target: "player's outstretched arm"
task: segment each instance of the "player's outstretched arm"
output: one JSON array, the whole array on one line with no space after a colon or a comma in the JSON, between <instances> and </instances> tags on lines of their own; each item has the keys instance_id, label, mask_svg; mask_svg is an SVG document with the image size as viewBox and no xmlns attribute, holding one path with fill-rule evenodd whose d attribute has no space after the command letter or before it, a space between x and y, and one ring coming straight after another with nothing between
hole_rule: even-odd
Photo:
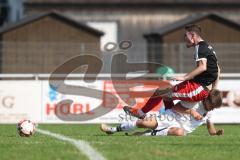
<instances>
[{"instance_id":1,"label":"player's outstretched arm","mask_svg":"<svg viewBox=\"0 0 240 160\"><path fill-rule=\"evenodd\" d=\"M190 108L191 109L183 107L180 103L178 103L171 109L176 112L185 114L189 114L195 118L197 120L201 120L203 118L201 114L200 114L196 111L195 110Z\"/></svg>"},{"instance_id":2,"label":"player's outstretched arm","mask_svg":"<svg viewBox=\"0 0 240 160\"><path fill-rule=\"evenodd\" d=\"M196 76L207 70L207 60L203 59L204 60L199 60L198 63L197 67L192 71L184 76L183 77L179 76L178 77L174 77L174 79L181 81L191 80L192 79Z\"/></svg>"},{"instance_id":3,"label":"player's outstretched arm","mask_svg":"<svg viewBox=\"0 0 240 160\"><path fill-rule=\"evenodd\" d=\"M213 123L210 122L210 120L207 120L207 128L210 135L213 136L218 135L219 136L224 135L224 129L221 129L217 131Z\"/></svg>"}]
</instances>

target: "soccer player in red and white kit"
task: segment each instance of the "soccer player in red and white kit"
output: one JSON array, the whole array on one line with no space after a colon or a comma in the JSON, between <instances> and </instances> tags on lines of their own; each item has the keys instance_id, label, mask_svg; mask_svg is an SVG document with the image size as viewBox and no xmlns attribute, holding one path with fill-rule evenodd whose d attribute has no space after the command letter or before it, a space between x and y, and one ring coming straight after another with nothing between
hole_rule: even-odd
<instances>
[{"instance_id":1,"label":"soccer player in red and white kit","mask_svg":"<svg viewBox=\"0 0 240 160\"><path fill-rule=\"evenodd\" d=\"M196 68L189 73L183 76L174 77L174 79L182 82L170 88L163 90L158 89L150 98L146 104L140 109L133 108L126 106L123 108L126 113L139 118L144 118L147 112L148 112L160 102L164 98L166 106L164 107L168 108L168 106L173 106L173 100L177 100L192 102L196 102L204 100L208 96L209 90L216 88L219 78L220 70L217 59L216 54L212 47L206 42L202 39L201 34L201 28L194 24L192 24L185 27L184 39L186 43L187 48L193 47L195 48L194 57L196 64Z\"/></svg>"}]
</instances>

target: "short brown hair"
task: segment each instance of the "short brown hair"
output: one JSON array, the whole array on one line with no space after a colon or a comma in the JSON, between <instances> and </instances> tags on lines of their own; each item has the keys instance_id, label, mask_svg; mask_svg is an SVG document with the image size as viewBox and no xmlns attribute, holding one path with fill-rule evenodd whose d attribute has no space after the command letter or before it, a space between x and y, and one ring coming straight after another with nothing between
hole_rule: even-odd
<instances>
[{"instance_id":1,"label":"short brown hair","mask_svg":"<svg viewBox=\"0 0 240 160\"><path fill-rule=\"evenodd\" d=\"M212 89L209 93L208 98L207 98L209 101L213 106L211 107L216 108L220 108L222 104L222 94L219 90L215 89Z\"/></svg>"},{"instance_id":2,"label":"short brown hair","mask_svg":"<svg viewBox=\"0 0 240 160\"><path fill-rule=\"evenodd\" d=\"M190 24L190 25L185 26L185 30L189 32L193 32L199 35L200 37L201 33L201 29L198 25L194 24Z\"/></svg>"}]
</instances>

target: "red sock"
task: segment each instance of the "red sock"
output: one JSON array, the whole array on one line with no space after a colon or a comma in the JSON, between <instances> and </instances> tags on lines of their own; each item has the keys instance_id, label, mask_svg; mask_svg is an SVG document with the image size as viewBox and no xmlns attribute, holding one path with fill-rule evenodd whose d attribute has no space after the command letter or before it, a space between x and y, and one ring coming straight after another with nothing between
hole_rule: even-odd
<instances>
[{"instance_id":1,"label":"red sock","mask_svg":"<svg viewBox=\"0 0 240 160\"><path fill-rule=\"evenodd\" d=\"M147 113L160 103L162 99L162 97L152 97L154 96L150 97L150 98L141 110L145 113Z\"/></svg>"},{"instance_id":2,"label":"red sock","mask_svg":"<svg viewBox=\"0 0 240 160\"><path fill-rule=\"evenodd\" d=\"M170 109L174 106L173 100L163 100L164 106L165 106L165 110Z\"/></svg>"}]
</instances>

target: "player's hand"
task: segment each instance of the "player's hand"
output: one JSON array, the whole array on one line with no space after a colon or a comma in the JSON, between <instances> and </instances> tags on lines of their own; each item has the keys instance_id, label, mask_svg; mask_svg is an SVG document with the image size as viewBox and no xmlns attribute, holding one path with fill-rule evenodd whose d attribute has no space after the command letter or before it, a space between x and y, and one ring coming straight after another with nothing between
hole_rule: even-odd
<instances>
[{"instance_id":1,"label":"player's hand","mask_svg":"<svg viewBox=\"0 0 240 160\"><path fill-rule=\"evenodd\" d=\"M219 136L224 135L224 129L221 129L217 131L216 134L217 135Z\"/></svg>"},{"instance_id":2,"label":"player's hand","mask_svg":"<svg viewBox=\"0 0 240 160\"><path fill-rule=\"evenodd\" d=\"M202 120L203 118L204 117L197 112L196 111L192 111L191 114L194 118L194 119L198 120Z\"/></svg>"},{"instance_id":3,"label":"player's hand","mask_svg":"<svg viewBox=\"0 0 240 160\"><path fill-rule=\"evenodd\" d=\"M185 77L183 76L176 76L172 78L175 80L180 81L185 81Z\"/></svg>"}]
</instances>

